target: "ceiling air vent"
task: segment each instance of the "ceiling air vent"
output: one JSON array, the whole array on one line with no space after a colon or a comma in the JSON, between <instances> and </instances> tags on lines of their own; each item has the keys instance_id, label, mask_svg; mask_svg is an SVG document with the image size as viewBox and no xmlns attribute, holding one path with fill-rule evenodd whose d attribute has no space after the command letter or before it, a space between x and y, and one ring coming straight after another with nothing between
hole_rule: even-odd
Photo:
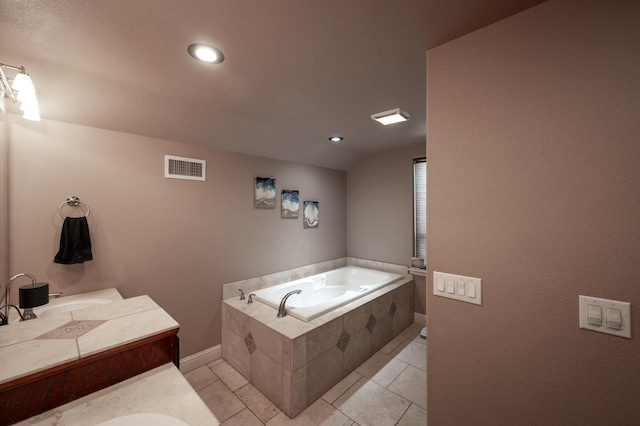
<instances>
[{"instance_id":1,"label":"ceiling air vent","mask_svg":"<svg viewBox=\"0 0 640 426\"><path fill-rule=\"evenodd\" d=\"M206 179L206 161L204 160L194 159L168 155L165 155L165 178L183 179L205 181Z\"/></svg>"}]
</instances>

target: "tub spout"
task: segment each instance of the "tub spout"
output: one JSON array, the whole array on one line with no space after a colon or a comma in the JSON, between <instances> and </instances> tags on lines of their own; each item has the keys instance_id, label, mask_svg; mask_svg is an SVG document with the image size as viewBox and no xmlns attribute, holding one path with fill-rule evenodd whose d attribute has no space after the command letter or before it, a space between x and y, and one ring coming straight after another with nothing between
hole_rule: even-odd
<instances>
[{"instance_id":1,"label":"tub spout","mask_svg":"<svg viewBox=\"0 0 640 426\"><path fill-rule=\"evenodd\" d=\"M297 289L290 292L285 295L282 299L280 303L277 316L279 317L283 317L287 315L285 307L286 301L291 295L296 294L300 294L302 290L301 289Z\"/></svg>"}]
</instances>

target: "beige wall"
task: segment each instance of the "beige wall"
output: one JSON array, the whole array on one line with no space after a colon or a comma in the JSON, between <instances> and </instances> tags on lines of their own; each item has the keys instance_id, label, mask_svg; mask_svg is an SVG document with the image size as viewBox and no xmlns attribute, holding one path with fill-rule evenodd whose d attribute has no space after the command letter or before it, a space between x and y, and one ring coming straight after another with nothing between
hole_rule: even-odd
<instances>
[{"instance_id":1,"label":"beige wall","mask_svg":"<svg viewBox=\"0 0 640 426\"><path fill-rule=\"evenodd\" d=\"M348 170L347 177L348 206L347 213L347 244L349 255L355 257L399 264L409 264L413 253L413 177L412 158L424 157L426 152L424 144L368 155Z\"/></svg>"},{"instance_id":2,"label":"beige wall","mask_svg":"<svg viewBox=\"0 0 640 426\"><path fill-rule=\"evenodd\" d=\"M640 213L640 3L633 1L575 1L551 1L428 52L428 143L428 265L431 276L434 270L483 278L483 307L428 295L428 422L430 426L479 424L626 425L638 423L640 393L640 282ZM580 294L632 302L633 340L578 329L578 298Z\"/></svg>"},{"instance_id":3,"label":"beige wall","mask_svg":"<svg viewBox=\"0 0 640 426\"><path fill-rule=\"evenodd\" d=\"M10 273L27 272L50 282L51 289L73 294L114 286L126 297L147 293L181 324L180 338L183 357L220 343L220 305L223 283L244 279L331 259L346 256L346 173L338 171L207 149L202 147L52 121L29 123L17 117L10 124ZM61 265L52 263L58 248L62 219L58 213L58 206L70 195L78 196L91 207L89 222L95 260L79 265ZM302 219L280 219L280 201L274 210L254 209L253 204L254 176L271 176L277 178L277 188L299 189L301 200L319 200L320 224L318 229L303 230ZM165 153L207 160L207 182L167 179L163 178Z\"/></svg>"},{"instance_id":4,"label":"beige wall","mask_svg":"<svg viewBox=\"0 0 640 426\"><path fill-rule=\"evenodd\" d=\"M420 144L379 153L369 154L348 170L347 177L347 249L349 256L404 265L409 265L413 254L413 159L425 156L426 150L424 144ZM416 277L416 312L425 314L425 280L421 277Z\"/></svg>"}]
</instances>

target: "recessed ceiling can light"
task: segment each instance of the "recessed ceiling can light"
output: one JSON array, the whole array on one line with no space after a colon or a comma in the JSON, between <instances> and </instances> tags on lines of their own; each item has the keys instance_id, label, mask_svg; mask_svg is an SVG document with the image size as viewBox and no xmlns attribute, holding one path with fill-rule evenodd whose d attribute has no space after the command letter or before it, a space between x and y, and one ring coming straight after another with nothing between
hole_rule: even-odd
<instances>
[{"instance_id":1,"label":"recessed ceiling can light","mask_svg":"<svg viewBox=\"0 0 640 426\"><path fill-rule=\"evenodd\" d=\"M341 142L344 138L340 136L333 136L328 138L331 142L336 143L337 143Z\"/></svg>"},{"instance_id":2,"label":"recessed ceiling can light","mask_svg":"<svg viewBox=\"0 0 640 426\"><path fill-rule=\"evenodd\" d=\"M202 62L214 64L220 63L224 61L224 56L222 52L218 49L212 46L204 44L199 43L195 43L188 46L188 53L194 58Z\"/></svg>"},{"instance_id":3,"label":"recessed ceiling can light","mask_svg":"<svg viewBox=\"0 0 640 426\"><path fill-rule=\"evenodd\" d=\"M410 118L410 114L400 108L396 108L394 109L378 113L371 115L371 118L379 122L384 125L387 125L405 121L406 121Z\"/></svg>"}]
</instances>

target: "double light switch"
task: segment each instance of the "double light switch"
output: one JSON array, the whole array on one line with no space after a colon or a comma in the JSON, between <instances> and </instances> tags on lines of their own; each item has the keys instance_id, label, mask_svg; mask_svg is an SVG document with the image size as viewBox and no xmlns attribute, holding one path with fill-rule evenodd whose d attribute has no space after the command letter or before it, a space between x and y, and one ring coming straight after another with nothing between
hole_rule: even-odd
<instances>
[{"instance_id":1,"label":"double light switch","mask_svg":"<svg viewBox=\"0 0 640 426\"><path fill-rule=\"evenodd\" d=\"M622 337L631 338L631 320L630 303L610 300L580 295L579 300L580 328L588 329L594 331L621 336Z\"/></svg>"}]
</instances>

